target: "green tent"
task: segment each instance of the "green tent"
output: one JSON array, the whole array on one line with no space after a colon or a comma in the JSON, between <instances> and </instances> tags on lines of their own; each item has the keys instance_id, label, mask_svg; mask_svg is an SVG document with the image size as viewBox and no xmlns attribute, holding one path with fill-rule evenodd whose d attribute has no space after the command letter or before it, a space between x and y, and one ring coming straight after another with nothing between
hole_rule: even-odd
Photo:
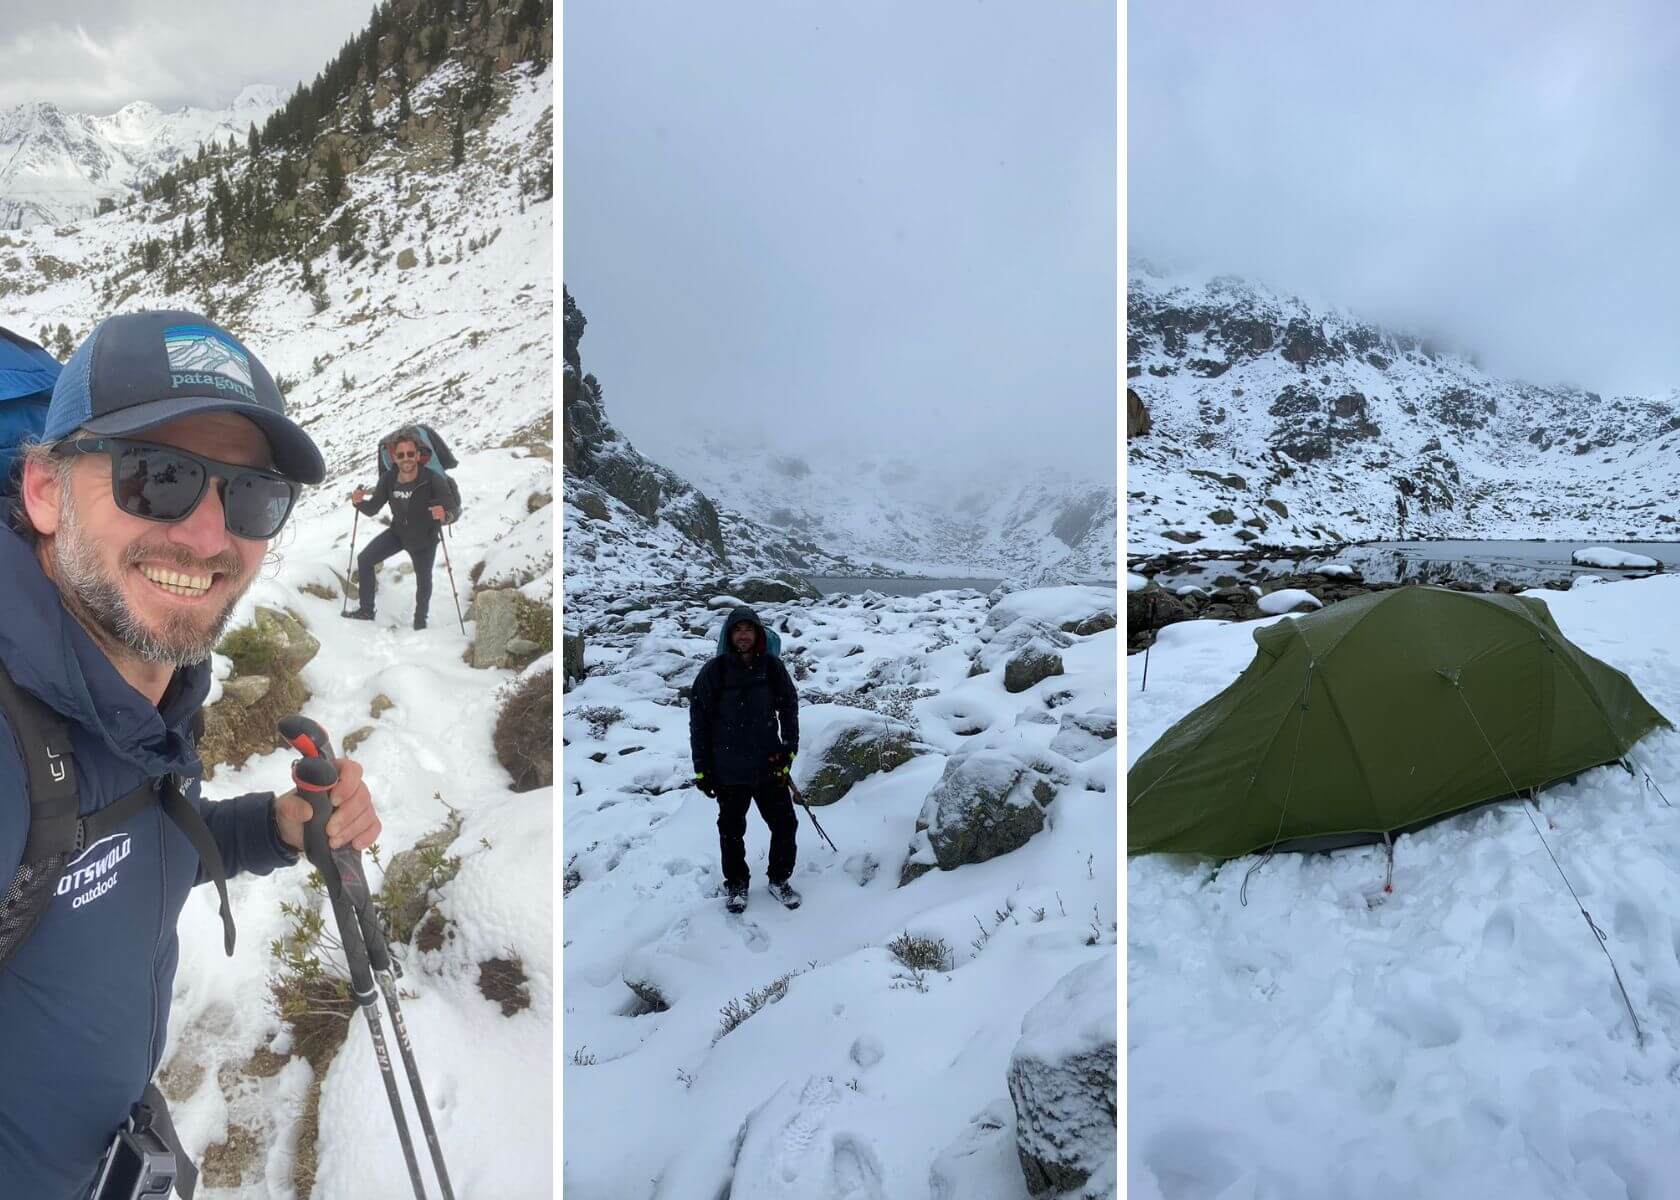
<instances>
[{"instance_id":1,"label":"green tent","mask_svg":"<svg viewBox=\"0 0 1680 1200\"><path fill-rule=\"evenodd\" d=\"M1127 772L1128 853L1179 852L1230 858L1265 849L1329 849L1382 839L1465 809L1619 761L1644 734L1671 724L1645 700L1626 675L1587 654L1563 636L1543 601L1526 597L1408 586L1363 596L1254 630L1258 654L1234 683L1170 728Z\"/></svg>"}]
</instances>

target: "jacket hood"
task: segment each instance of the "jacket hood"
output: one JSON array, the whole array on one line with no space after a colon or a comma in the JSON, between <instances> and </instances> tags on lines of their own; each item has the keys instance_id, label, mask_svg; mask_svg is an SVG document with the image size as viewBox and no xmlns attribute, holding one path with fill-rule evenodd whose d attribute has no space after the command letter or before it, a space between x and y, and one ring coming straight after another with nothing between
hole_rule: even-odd
<instances>
[{"instance_id":1,"label":"jacket hood","mask_svg":"<svg viewBox=\"0 0 1680 1200\"><path fill-rule=\"evenodd\" d=\"M730 640L730 636L735 627L742 622L750 623L757 631L755 653L764 654L768 648L768 639L765 627L755 611L750 607L742 605L732 610L723 627L720 637L720 654L730 654L735 652Z\"/></svg>"},{"instance_id":2,"label":"jacket hood","mask_svg":"<svg viewBox=\"0 0 1680 1200\"><path fill-rule=\"evenodd\" d=\"M18 686L32 693L71 724L80 725L120 759L130 762L148 775L198 773L199 763L185 731L210 690L209 662L178 670L159 709L131 686L82 627L64 608L56 586L42 569L30 544L12 529L0 526L0 577L11 581L0 623L0 662Z\"/></svg>"}]
</instances>

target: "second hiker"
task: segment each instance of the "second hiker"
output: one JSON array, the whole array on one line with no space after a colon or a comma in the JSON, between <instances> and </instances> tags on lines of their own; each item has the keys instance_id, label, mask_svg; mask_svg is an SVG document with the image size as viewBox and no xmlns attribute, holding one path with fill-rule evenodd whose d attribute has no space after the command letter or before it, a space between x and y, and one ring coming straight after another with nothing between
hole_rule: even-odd
<instances>
[{"instance_id":1,"label":"second hiker","mask_svg":"<svg viewBox=\"0 0 1680 1200\"><path fill-rule=\"evenodd\" d=\"M797 820L789 787L789 770L798 746L797 691L783 663L771 651L765 628L751 607L734 608L726 623L719 654L702 667L692 688L690 703L691 749L697 789L719 803L718 828L728 910L737 913L745 910L750 876L745 847L747 812L754 803L771 832L767 887L775 899L792 909L800 904L800 896L788 883L796 862Z\"/></svg>"},{"instance_id":2,"label":"second hiker","mask_svg":"<svg viewBox=\"0 0 1680 1200\"><path fill-rule=\"evenodd\" d=\"M375 614L376 566L399 551L406 551L413 564L416 581L414 629L426 629L432 586L432 573L442 526L454 522L459 515L459 500L443 473L424 469L429 452L418 430L409 427L391 436L385 445L394 468L381 474L372 495L357 486L349 500L365 515L373 516L389 502L392 517L390 527L372 539L357 557L359 596L359 607L345 614L351 619L372 620Z\"/></svg>"}]
</instances>

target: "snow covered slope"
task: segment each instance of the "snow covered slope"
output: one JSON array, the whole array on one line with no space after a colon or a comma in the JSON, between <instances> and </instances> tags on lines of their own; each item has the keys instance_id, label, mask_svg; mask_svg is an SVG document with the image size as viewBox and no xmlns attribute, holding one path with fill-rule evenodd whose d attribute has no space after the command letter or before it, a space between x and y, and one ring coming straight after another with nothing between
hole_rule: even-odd
<instances>
[{"instance_id":1,"label":"snow covered slope","mask_svg":"<svg viewBox=\"0 0 1680 1200\"><path fill-rule=\"evenodd\" d=\"M54 104L40 101L0 108L0 229L70 222L93 214L102 199L122 203L178 160L195 154L201 144L226 143L231 136L242 147L253 124L259 129L283 101L279 88L267 85L247 86L227 108L214 110L185 107L167 113L146 102L131 103L114 113L100 116L67 112Z\"/></svg>"},{"instance_id":2,"label":"snow covered slope","mask_svg":"<svg viewBox=\"0 0 1680 1200\"><path fill-rule=\"evenodd\" d=\"M1373 538L1418 537L1524 538L1543 528L1552 537L1611 540L1680 538L1680 496L1675 488L1674 453L1680 446L1680 392L1657 398L1606 397L1571 387L1545 387L1489 376L1467 357L1237 278L1178 279L1134 263L1128 274L1128 386L1145 404L1154 428L1128 441L1128 553L1259 545L1304 546Z\"/></svg>"},{"instance_id":3,"label":"snow covered slope","mask_svg":"<svg viewBox=\"0 0 1680 1200\"><path fill-rule=\"evenodd\" d=\"M1134 1198L1272 1196L1311 1200L1358 1196L1472 1196L1495 1200L1668 1194L1675 1156L1666 1132L1680 1124L1675 1072L1680 1059L1680 815L1641 779L1610 765L1542 790L1532 825L1521 803L1483 807L1395 840L1393 894L1385 894L1382 846L1325 854L1276 854L1248 878L1256 856L1215 867L1178 856L1138 856L1127 863L1128 1195ZM1539 594L1568 638L1623 672L1671 720L1680 716L1675 623L1680 577L1663 576ZM1145 692L1142 655L1128 658L1127 762L1137 759L1169 726L1234 681L1255 656L1254 623L1194 621L1167 627L1154 647ZM1680 795L1680 734L1653 732L1632 753L1672 800ZM1606 939L1602 951L1553 865L1536 826ZM1645 1036L1638 1042L1604 952L1613 957Z\"/></svg>"},{"instance_id":4,"label":"snow covered slope","mask_svg":"<svg viewBox=\"0 0 1680 1200\"><path fill-rule=\"evenodd\" d=\"M913 573L933 576L1043 578L1104 580L1113 578L1117 489L1106 481L1072 479L1012 468L1004 462L972 474L960 494L930 483L918 462L900 456L852 461L816 452L797 456L764 444L733 442L714 435L670 440L658 449L661 460L725 505L773 527L816 540L831 550Z\"/></svg>"},{"instance_id":5,"label":"snow covered slope","mask_svg":"<svg viewBox=\"0 0 1680 1200\"><path fill-rule=\"evenodd\" d=\"M745 836L754 883L747 914L730 918L722 908L715 802L692 788L687 713L677 693L714 649L719 614L701 604L651 602L634 616L641 634L603 622L585 633L589 676L565 695L564 839L565 1193L580 1200L908 1200L1028 1200L1009 1083L1026 1016L1071 972L1088 963L1113 964L1116 870L1115 630L1072 638L1059 651L1065 672L1011 694L996 656L1020 621L1056 625L1114 604L1112 593L1083 587L1012 592L994 607L976 592L848 596L758 606L778 630L802 699L797 781L812 798L838 729L908 723L920 753L889 771L874 771L815 815L839 851L830 851L801 812L794 886L805 894L798 911L783 910L764 891L767 833L754 815ZM904 870L930 835L920 827L964 806L961 780L1029 761L1054 774L1042 829L1016 848L948 870ZM1096 1168L1088 1196L1114 1196L1114 1144L1094 1134L1087 1142ZM888 949L904 935L944 943L942 964ZM1114 998L1096 989L1096 1012L1080 1011L1081 1022L1108 1022L1111 1069Z\"/></svg>"}]
</instances>

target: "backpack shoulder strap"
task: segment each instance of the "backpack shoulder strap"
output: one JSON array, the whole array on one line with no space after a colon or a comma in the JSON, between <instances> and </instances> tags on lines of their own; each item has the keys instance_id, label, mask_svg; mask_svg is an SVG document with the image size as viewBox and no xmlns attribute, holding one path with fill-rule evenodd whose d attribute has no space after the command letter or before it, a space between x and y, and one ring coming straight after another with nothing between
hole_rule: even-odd
<instances>
[{"instance_id":1,"label":"backpack shoulder strap","mask_svg":"<svg viewBox=\"0 0 1680 1200\"><path fill-rule=\"evenodd\" d=\"M23 859L26 863L73 852L78 844L78 793L68 728L60 717L38 699L15 684L5 670L0 667L0 707L16 737L25 766L30 804L29 830Z\"/></svg>"}]
</instances>

